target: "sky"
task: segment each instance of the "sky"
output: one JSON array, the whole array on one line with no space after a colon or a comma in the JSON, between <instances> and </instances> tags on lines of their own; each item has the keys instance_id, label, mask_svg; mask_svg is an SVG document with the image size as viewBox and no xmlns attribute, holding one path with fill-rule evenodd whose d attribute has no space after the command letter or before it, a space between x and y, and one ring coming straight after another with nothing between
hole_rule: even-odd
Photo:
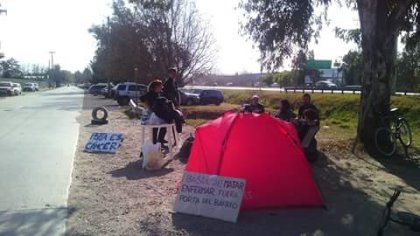
<instances>
[{"instance_id":1,"label":"sky","mask_svg":"<svg viewBox=\"0 0 420 236\"><path fill-rule=\"evenodd\" d=\"M106 17L111 14L111 0L0 0L3 9L7 8L8 14L0 16L0 35L1 47L0 51L6 53L6 58L13 57L23 64L38 64L48 68L50 57L50 51L54 51L54 64L60 64L61 68L72 71L83 70L93 58L96 47L96 41L87 30L94 24L99 24L105 22ZM259 53L258 49L253 49L252 42L248 41L240 32L239 23L242 15L240 10L236 10L239 0L196 0L196 4L204 19L208 21L216 42L215 46L218 51L215 63L215 73L230 74L249 72L260 73L260 66L258 62ZM334 6L329 9L330 26L323 28L318 44L311 43L309 48L314 50L315 59L328 59L332 60L339 59L350 49L358 49L352 44L346 44L335 37L333 30L336 26L349 29L358 27L358 20L357 13L344 8ZM286 62L283 69L288 69L290 63Z\"/></svg>"}]
</instances>

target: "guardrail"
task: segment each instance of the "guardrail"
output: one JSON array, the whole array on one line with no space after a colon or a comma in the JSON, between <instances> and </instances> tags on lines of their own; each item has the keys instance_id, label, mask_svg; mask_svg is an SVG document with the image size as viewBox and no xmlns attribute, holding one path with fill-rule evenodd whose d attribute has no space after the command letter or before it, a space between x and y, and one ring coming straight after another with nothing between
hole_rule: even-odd
<instances>
[{"instance_id":1,"label":"guardrail","mask_svg":"<svg viewBox=\"0 0 420 236\"><path fill-rule=\"evenodd\" d=\"M293 87L255 87L249 87L215 86L204 86L196 85L192 86L190 85L183 88L190 89L211 89L230 90L234 90L265 91L279 92L292 93L315 93L346 94L360 94L361 90L358 88L352 88L332 89L334 90L328 89L317 89L313 88ZM410 96L420 96L420 92L405 91L401 92L396 92L395 95Z\"/></svg>"},{"instance_id":2,"label":"guardrail","mask_svg":"<svg viewBox=\"0 0 420 236\"><path fill-rule=\"evenodd\" d=\"M306 88L295 88L285 87L284 89L285 93L291 92L296 93L296 92L307 93L320 93L325 94L323 93L328 93L335 94L333 93L350 94L360 94L361 92L361 90L357 89L324 89Z\"/></svg>"},{"instance_id":3,"label":"guardrail","mask_svg":"<svg viewBox=\"0 0 420 236\"><path fill-rule=\"evenodd\" d=\"M325 94L323 93L340 94L361 94L361 90L359 89L345 89L347 88L341 89L319 89L309 88L289 87L285 87L284 89L285 93L289 93L290 92L295 93L299 92L300 93L320 93ZM395 95L410 96L420 96L420 93L408 91L403 91L405 92L395 92L394 96Z\"/></svg>"}]
</instances>

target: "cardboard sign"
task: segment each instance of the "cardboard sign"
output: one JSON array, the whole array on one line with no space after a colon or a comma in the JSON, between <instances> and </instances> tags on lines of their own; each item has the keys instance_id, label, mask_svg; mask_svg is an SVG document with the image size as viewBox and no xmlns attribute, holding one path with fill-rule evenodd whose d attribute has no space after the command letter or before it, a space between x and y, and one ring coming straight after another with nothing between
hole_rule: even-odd
<instances>
[{"instance_id":1,"label":"cardboard sign","mask_svg":"<svg viewBox=\"0 0 420 236\"><path fill-rule=\"evenodd\" d=\"M211 175L202 174L189 172L185 172L177 196L174 207L174 211L184 213L219 219L232 222L236 222L241 205L242 198L245 187L246 181L242 179Z\"/></svg>"},{"instance_id":2,"label":"cardboard sign","mask_svg":"<svg viewBox=\"0 0 420 236\"><path fill-rule=\"evenodd\" d=\"M123 134L121 133L93 133L90 138L84 149L85 152L98 153L115 153L123 139Z\"/></svg>"}]
</instances>

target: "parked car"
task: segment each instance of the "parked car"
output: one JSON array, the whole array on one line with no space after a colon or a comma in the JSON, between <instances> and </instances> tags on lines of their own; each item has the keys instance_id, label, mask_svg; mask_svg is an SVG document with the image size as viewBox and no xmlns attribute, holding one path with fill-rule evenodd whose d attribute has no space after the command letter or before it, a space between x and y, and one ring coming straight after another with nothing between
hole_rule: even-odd
<instances>
[{"instance_id":1,"label":"parked car","mask_svg":"<svg viewBox=\"0 0 420 236\"><path fill-rule=\"evenodd\" d=\"M147 86L143 84L139 84L132 82L123 82L125 83L121 83L116 87L115 96L114 98L117 100L118 104L122 106L130 104L129 103L130 99L138 100L142 95L143 95L147 93Z\"/></svg>"},{"instance_id":2,"label":"parked car","mask_svg":"<svg viewBox=\"0 0 420 236\"><path fill-rule=\"evenodd\" d=\"M193 89L191 93L200 95L199 96L200 104L203 105L212 104L219 105L224 102L224 97L222 92L218 90L212 90L202 89L204 90L198 89Z\"/></svg>"},{"instance_id":3,"label":"parked car","mask_svg":"<svg viewBox=\"0 0 420 236\"><path fill-rule=\"evenodd\" d=\"M118 84L114 86L111 86L111 90L110 88L111 91L109 95L108 91L109 93L109 88L107 87L103 87L105 88L101 89L100 94L104 96L106 98L113 98L115 97L115 93L116 89L118 86Z\"/></svg>"},{"instance_id":4,"label":"parked car","mask_svg":"<svg viewBox=\"0 0 420 236\"><path fill-rule=\"evenodd\" d=\"M96 96L101 94L101 91L102 89L107 87L108 86L107 83L96 83L98 84L91 85L88 90L88 93L93 95ZM113 86L112 83L111 86Z\"/></svg>"},{"instance_id":5,"label":"parked car","mask_svg":"<svg viewBox=\"0 0 420 236\"><path fill-rule=\"evenodd\" d=\"M327 89L331 90L339 88L338 87L337 85L330 81L319 81L315 83L315 89Z\"/></svg>"},{"instance_id":6,"label":"parked car","mask_svg":"<svg viewBox=\"0 0 420 236\"><path fill-rule=\"evenodd\" d=\"M30 91L32 92L39 91L39 85L36 83L25 83L23 87L23 91Z\"/></svg>"},{"instance_id":7,"label":"parked car","mask_svg":"<svg viewBox=\"0 0 420 236\"><path fill-rule=\"evenodd\" d=\"M5 82L0 82L0 94L2 95L6 95L10 96L14 95L14 93L13 82L7 81L3 81Z\"/></svg>"},{"instance_id":8,"label":"parked car","mask_svg":"<svg viewBox=\"0 0 420 236\"><path fill-rule=\"evenodd\" d=\"M22 92L22 88L20 83L13 83L12 88L13 86L13 92L14 94L12 95L16 95L16 96L21 94Z\"/></svg>"},{"instance_id":9,"label":"parked car","mask_svg":"<svg viewBox=\"0 0 420 236\"><path fill-rule=\"evenodd\" d=\"M276 82L270 85L272 86L270 87L277 88L281 86Z\"/></svg>"},{"instance_id":10,"label":"parked car","mask_svg":"<svg viewBox=\"0 0 420 236\"><path fill-rule=\"evenodd\" d=\"M191 106L192 105L196 105L200 104L200 98L198 94L191 93L186 91L182 91L181 89L180 93L181 101L181 105Z\"/></svg>"}]
</instances>

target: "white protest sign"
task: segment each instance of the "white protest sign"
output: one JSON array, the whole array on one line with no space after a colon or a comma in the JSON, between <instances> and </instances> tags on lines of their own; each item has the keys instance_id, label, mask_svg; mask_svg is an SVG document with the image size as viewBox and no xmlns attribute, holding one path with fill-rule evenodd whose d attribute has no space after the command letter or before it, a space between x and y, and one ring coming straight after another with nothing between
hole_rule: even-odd
<instances>
[{"instance_id":1,"label":"white protest sign","mask_svg":"<svg viewBox=\"0 0 420 236\"><path fill-rule=\"evenodd\" d=\"M246 181L243 179L195 173L189 172L185 172L182 180L174 206L174 211L184 213L219 219L232 222L236 222L241 205L242 198L245 187Z\"/></svg>"},{"instance_id":2,"label":"white protest sign","mask_svg":"<svg viewBox=\"0 0 420 236\"><path fill-rule=\"evenodd\" d=\"M98 153L115 153L123 139L123 134L121 133L93 133L90 138L84 149L85 152Z\"/></svg>"}]
</instances>

